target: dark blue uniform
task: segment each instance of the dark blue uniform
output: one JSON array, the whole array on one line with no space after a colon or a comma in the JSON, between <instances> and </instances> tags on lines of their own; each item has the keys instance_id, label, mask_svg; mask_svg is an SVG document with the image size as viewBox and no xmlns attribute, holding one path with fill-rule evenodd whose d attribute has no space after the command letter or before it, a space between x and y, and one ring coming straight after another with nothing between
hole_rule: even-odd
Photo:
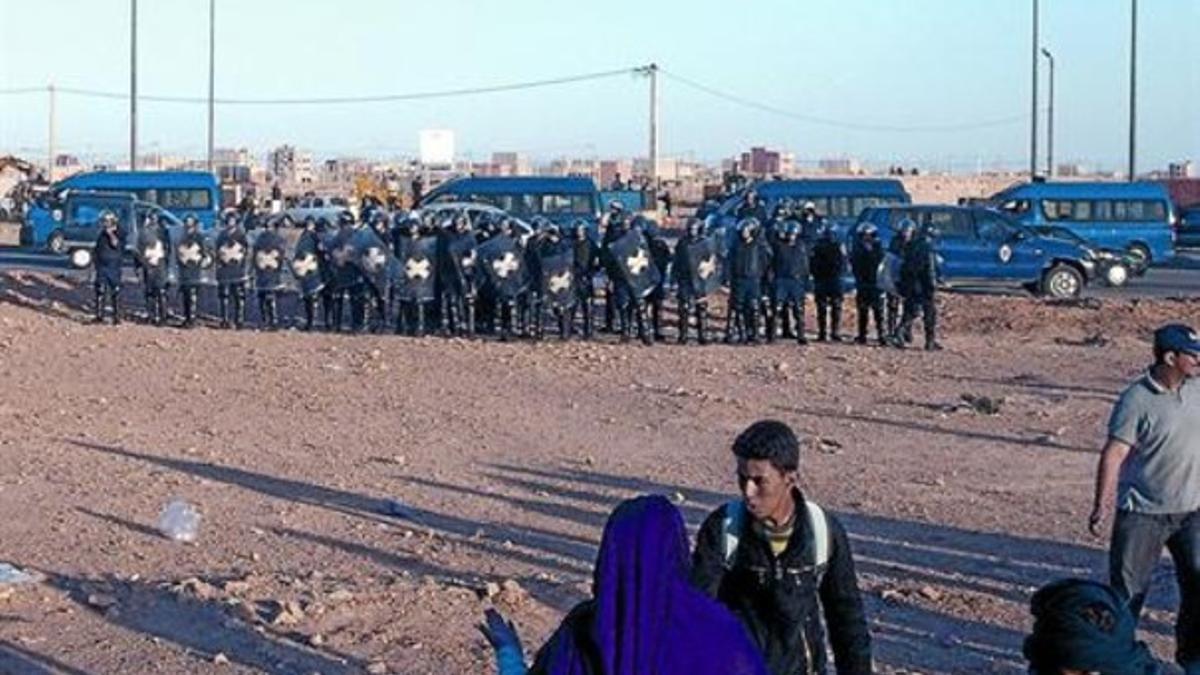
<instances>
[{"instance_id":1,"label":"dark blue uniform","mask_svg":"<svg viewBox=\"0 0 1200 675\"><path fill-rule=\"evenodd\" d=\"M866 344L870 315L874 314L877 338L881 344L885 342L883 295L878 283L878 272L884 258L883 246L872 236L859 235L851 252L851 267L855 278L856 288L857 332L856 343Z\"/></svg>"},{"instance_id":2,"label":"dark blue uniform","mask_svg":"<svg viewBox=\"0 0 1200 675\"><path fill-rule=\"evenodd\" d=\"M911 335L912 325L918 313L922 315L926 349L932 351L942 348L936 341L937 316L935 298L938 272L936 254L932 238L923 234L914 238L905 248L900 270L899 287L904 299L904 314L901 322L900 333L904 335ZM897 341L897 346L903 346L903 342Z\"/></svg>"},{"instance_id":3,"label":"dark blue uniform","mask_svg":"<svg viewBox=\"0 0 1200 675\"><path fill-rule=\"evenodd\" d=\"M810 282L810 254L808 246L804 239L798 236L792 242L781 236L777 236L772 240L771 290L773 309L773 319L768 327L768 336L773 336L775 329L775 321L781 322L784 337L794 337L801 345L807 342L805 335L805 309L807 294Z\"/></svg>"},{"instance_id":4,"label":"dark blue uniform","mask_svg":"<svg viewBox=\"0 0 1200 675\"><path fill-rule=\"evenodd\" d=\"M828 231L819 237L813 247L811 265L818 320L818 341L824 341L829 337L836 341L840 340L840 328L843 294L842 275L845 269L846 257L843 246L832 233Z\"/></svg>"},{"instance_id":5,"label":"dark blue uniform","mask_svg":"<svg viewBox=\"0 0 1200 675\"><path fill-rule=\"evenodd\" d=\"M93 259L95 271L94 283L95 299L95 319L98 323L104 319L104 294L109 293L114 324L120 323L120 297L123 256L126 244L125 235L119 227L110 232L102 227L93 251Z\"/></svg>"}]
</instances>

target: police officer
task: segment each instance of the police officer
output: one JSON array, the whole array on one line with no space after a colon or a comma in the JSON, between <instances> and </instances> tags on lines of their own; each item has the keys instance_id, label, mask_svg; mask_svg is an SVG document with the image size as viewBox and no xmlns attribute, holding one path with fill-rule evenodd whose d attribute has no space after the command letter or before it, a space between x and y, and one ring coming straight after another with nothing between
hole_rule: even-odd
<instances>
[{"instance_id":1,"label":"police officer","mask_svg":"<svg viewBox=\"0 0 1200 675\"><path fill-rule=\"evenodd\" d=\"M179 241L175 248L175 255L178 262L179 290L183 314L183 327L190 328L195 325L198 308L198 294L203 282L204 269L211 266L213 256L210 244L200 231L199 222L195 216L187 215L184 219L184 229Z\"/></svg>"},{"instance_id":2,"label":"police officer","mask_svg":"<svg viewBox=\"0 0 1200 675\"><path fill-rule=\"evenodd\" d=\"M889 266L889 273L893 276L891 280L893 288L887 295L885 308L887 329L887 334L892 342L900 341L907 342L911 341L911 335L905 336L900 333L900 324L902 313L902 302L903 298L901 294L898 273L904 249L912 240L916 233L916 224L910 218L904 218L898 224L896 233L889 243L885 261Z\"/></svg>"},{"instance_id":3,"label":"police officer","mask_svg":"<svg viewBox=\"0 0 1200 675\"><path fill-rule=\"evenodd\" d=\"M244 324L245 311L247 268L246 264L249 253L248 240L237 213L233 210L226 212L223 221L223 229L217 239L217 265L220 324L221 328L229 328L231 324L238 330Z\"/></svg>"},{"instance_id":4,"label":"police officer","mask_svg":"<svg viewBox=\"0 0 1200 675\"><path fill-rule=\"evenodd\" d=\"M260 326L273 331L278 327L277 305L278 301L278 293L284 288L283 279L283 267L285 263L285 242L277 230L281 227L289 228L293 225L290 216L285 215L266 221L265 229L259 234L254 243L255 285L259 310Z\"/></svg>"},{"instance_id":5,"label":"police officer","mask_svg":"<svg viewBox=\"0 0 1200 675\"><path fill-rule=\"evenodd\" d=\"M800 215L801 233L801 237L811 244L815 242L818 237L825 226L825 218L817 211L815 203L811 201L806 201L802 206Z\"/></svg>"},{"instance_id":6,"label":"police officer","mask_svg":"<svg viewBox=\"0 0 1200 675\"><path fill-rule=\"evenodd\" d=\"M936 310L936 289L938 274L936 252L934 242L936 233L931 226L927 225L904 246L900 272L901 294L905 297L904 312L899 331L901 336L911 335L912 325L918 314L922 314L926 351L942 350L941 346L936 340L937 315ZM904 348L905 340L892 340L895 347Z\"/></svg>"},{"instance_id":7,"label":"police officer","mask_svg":"<svg viewBox=\"0 0 1200 675\"><path fill-rule=\"evenodd\" d=\"M497 293L495 299L495 317L499 324L500 340L507 342L512 338L518 317L520 305L527 289L523 288L513 295L507 292ZM494 239L507 239L517 251L517 255L521 258L522 267L525 268L524 248L521 244L517 224L514 218L506 215L500 219ZM528 286L528 271L525 267L526 280L526 286Z\"/></svg>"},{"instance_id":8,"label":"police officer","mask_svg":"<svg viewBox=\"0 0 1200 675\"><path fill-rule=\"evenodd\" d=\"M698 344L705 346L708 342L707 328L708 322L708 298L701 288L697 288L693 282L692 263L701 255L697 250L705 240L705 229L703 221L698 218L691 218L686 222L684 236L677 242L672 265L672 274L676 287L676 294L678 313L678 344L687 344L688 338L690 315L695 314ZM709 266L703 273L707 275L715 275L719 274L717 257L713 251L708 259L699 261L699 264Z\"/></svg>"},{"instance_id":9,"label":"police officer","mask_svg":"<svg viewBox=\"0 0 1200 675\"><path fill-rule=\"evenodd\" d=\"M601 217L599 225L603 233L601 245L602 250L607 250L608 245L620 238L628 231L630 224L623 203L615 199L609 202L608 211ZM616 297L616 279L609 269L606 275L604 317L605 332L614 333L614 323L617 310Z\"/></svg>"},{"instance_id":10,"label":"police officer","mask_svg":"<svg viewBox=\"0 0 1200 675\"><path fill-rule=\"evenodd\" d=\"M762 226L756 218L748 218L738 223L738 239L734 244L731 256L730 283L731 287L730 302L730 316L726 327L725 342L732 343L736 340L743 343L756 343L758 338L758 318L762 292L762 280L770 263L770 250L761 237Z\"/></svg>"},{"instance_id":11,"label":"police officer","mask_svg":"<svg viewBox=\"0 0 1200 675\"><path fill-rule=\"evenodd\" d=\"M423 337L428 330L427 311L429 303L422 299L409 296L401 296L395 322L395 333ZM394 249L396 257L402 264L411 259L422 259L420 243L425 234L418 218L405 218L399 230L400 237L396 240ZM436 275L436 265L431 264L429 272Z\"/></svg>"},{"instance_id":12,"label":"police officer","mask_svg":"<svg viewBox=\"0 0 1200 675\"><path fill-rule=\"evenodd\" d=\"M613 307L618 319L620 336L619 340L624 343L629 341L635 325L639 339L646 345L654 344L646 325L645 298L637 294L622 271L618 256L611 248L612 244L618 241L629 232L634 230L632 223L622 220L610 224L610 228L606 232L608 242L603 251L604 262L610 285L612 289Z\"/></svg>"},{"instance_id":13,"label":"police officer","mask_svg":"<svg viewBox=\"0 0 1200 675\"><path fill-rule=\"evenodd\" d=\"M582 311L582 331L585 339L591 339L594 332L593 317L594 286L593 281L595 273L599 267L599 249L589 235L587 222L578 218L572 225L573 273L573 280L576 302L570 311L570 322L574 324L576 308Z\"/></svg>"},{"instance_id":14,"label":"police officer","mask_svg":"<svg viewBox=\"0 0 1200 675\"><path fill-rule=\"evenodd\" d=\"M338 329L335 319L337 293L335 291L335 269L333 264L332 251L336 241L336 231L332 222L324 216L315 219L315 231L318 244L320 271L324 282L320 292L324 331L333 331Z\"/></svg>"},{"instance_id":15,"label":"police officer","mask_svg":"<svg viewBox=\"0 0 1200 675\"><path fill-rule=\"evenodd\" d=\"M543 325L545 310L549 309L557 324L560 339L564 341L570 339L572 327L572 309L576 301L573 289L564 295L546 294L541 297L538 312L535 316L535 338L541 340L544 330ZM573 254L574 247L572 242L564 240L561 229L556 225L551 223L546 227L538 244L537 251L539 257L537 274L534 278L541 284L545 274L544 260ZM574 283L574 265L572 260L571 268L572 283Z\"/></svg>"},{"instance_id":16,"label":"police officer","mask_svg":"<svg viewBox=\"0 0 1200 675\"><path fill-rule=\"evenodd\" d=\"M121 229L114 213L106 209L99 215L100 231L95 244L93 257L95 272L94 282L95 300L95 322L99 323L104 321L104 303L105 293L109 295L114 325L119 324L121 320L120 299L122 266L125 247L125 234Z\"/></svg>"},{"instance_id":17,"label":"police officer","mask_svg":"<svg viewBox=\"0 0 1200 675\"><path fill-rule=\"evenodd\" d=\"M858 228L851 254L851 265L856 285L857 335L854 341L858 344L866 344L870 315L874 315L877 339L881 345L885 344L884 304L882 291L878 281L878 272L884 258L882 246L878 239L878 230L872 223L865 223Z\"/></svg>"},{"instance_id":18,"label":"police officer","mask_svg":"<svg viewBox=\"0 0 1200 675\"><path fill-rule=\"evenodd\" d=\"M756 189L751 188L746 193L745 199L738 207L735 213L735 217L739 223L751 218L756 220L760 228L764 226L768 223L768 214L765 206L760 199Z\"/></svg>"},{"instance_id":19,"label":"police officer","mask_svg":"<svg viewBox=\"0 0 1200 675\"><path fill-rule=\"evenodd\" d=\"M811 265L818 322L818 341L824 342L829 338L836 342L841 340L840 327L842 312L843 292L842 275L846 265L846 253L833 228L827 225L823 226L813 247Z\"/></svg>"},{"instance_id":20,"label":"police officer","mask_svg":"<svg viewBox=\"0 0 1200 675\"><path fill-rule=\"evenodd\" d=\"M642 218L637 220L649 247L651 260L659 272L659 281L647 297L650 307L650 321L653 340L657 342L665 341L665 336L662 329L662 320L669 270L672 260L672 251L657 225L649 219Z\"/></svg>"},{"instance_id":21,"label":"police officer","mask_svg":"<svg viewBox=\"0 0 1200 675\"><path fill-rule=\"evenodd\" d=\"M135 259L140 269L148 319L151 323L161 326L167 321L166 295L169 279L170 243L166 228L153 213L147 213L137 236Z\"/></svg>"},{"instance_id":22,"label":"police officer","mask_svg":"<svg viewBox=\"0 0 1200 675\"><path fill-rule=\"evenodd\" d=\"M323 231L319 230L317 222L312 216L307 216L303 222L303 231L298 239L292 264L293 275L299 280L300 292L305 318L303 330L309 332L313 330L315 322L317 305L325 290L328 280L328 261L324 253Z\"/></svg>"},{"instance_id":23,"label":"police officer","mask_svg":"<svg viewBox=\"0 0 1200 675\"><path fill-rule=\"evenodd\" d=\"M474 306L476 290L475 275L476 251L476 240L468 214L464 211L455 216L450 227L442 229L438 238L438 275L441 329L445 335L470 336L474 334Z\"/></svg>"},{"instance_id":24,"label":"police officer","mask_svg":"<svg viewBox=\"0 0 1200 675\"><path fill-rule=\"evenodd\" d=\"M362 298L364 281L354 261L357 254L353 241L355 234L356 221L351 211L345 210L338 214L336 231L329 239L328 246L332 267L332 331L341 332L344 327L345 311L348 300L351 307L351 327L356 330L360 328L365 317L360 316L359 309L362 304Z\"/></svg>"},{"instance_id":25,"label":"police officer","mask_svg":"<svg viewBox=\"0 0 1200 675\"><path fill-rule=\"evenodd\" d=\"M797 220L790 218L783 222L772 238L773 254L771 264L771 276L773 315L782 325L782 330L784 338L794 338L800 346L808 343L805 334L805 309L809 278L810 254L808 244L801 236L801 225ZM775 331L775 325L768 325L768 339L772 338Z\"/></svg>"}]
</instances>

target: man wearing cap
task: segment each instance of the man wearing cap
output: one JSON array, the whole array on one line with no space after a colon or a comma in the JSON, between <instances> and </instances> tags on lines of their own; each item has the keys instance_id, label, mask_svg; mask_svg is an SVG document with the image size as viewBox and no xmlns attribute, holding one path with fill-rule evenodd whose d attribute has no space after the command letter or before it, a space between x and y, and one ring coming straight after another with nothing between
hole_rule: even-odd
<instances>
[{"instance_id":1,"label":"man wearing cap","mask_svg":"<svg viewBox=\"0 0 1200 675\"><path fill-rule=\"evenodd\" d=\"M1160 327L1154 334L1154 365L1120 394L1108 424L1108 438L1098 466L1094 503L1088 526L1098 536L1107 515L1116 507L1109 559L1111 587L1127 601L1135 618L1140 614L1153 570L1165 545L1174 560L1181 600L1176 629L1176 661L1190 673L1200 673L1200 473L1200 380L1200 337L1193 328L1178 323Z\"/></svg>"}]
</instances>

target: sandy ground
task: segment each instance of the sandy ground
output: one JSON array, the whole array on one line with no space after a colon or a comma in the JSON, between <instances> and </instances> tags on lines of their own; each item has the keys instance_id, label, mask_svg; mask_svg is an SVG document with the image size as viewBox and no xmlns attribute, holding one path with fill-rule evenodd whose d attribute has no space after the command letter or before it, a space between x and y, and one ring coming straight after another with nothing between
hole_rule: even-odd
<instances>
[{"instance_id":1,"label":"sandy ground","mask_svg":"<svg viewBox=\"0 0 1200 675\"><path fill-rule=\"evenodd\" d=\"M851 532L881 673L1018 673L1030 592L1061 576L1104 576L1104 543L1085 532L1096 453L1114 393L1146 364L1148 331L1165 319L1195 319L1200 303L1177 301L1053 304L1026 298L944 296L948 350L939 354L841 345L736 347L620 346L608 343L502 344L476 341L165 329L127 323L119 327L87 325L77 290L68 282L33 274L0 275L0 559L46 575L43 583L0 589L0 672L129 673L490 673L490 653L475 626L491 604L515 619L527 645L537 647L571 605L585 597L602 523L620 498L655 491L675 498L692 526L735 491L729 444L739 430L759 417L779 417L806 434L802 481L808 494L838 514ZM159 511L176 495L198 506L204 516L198 541L190 546L169 541L153 529ZM1158 654L1169 656L1174 590L1165 560L1144 627ZM964 395L1004 398L997 415L981 414L964 404Z\"/></svg>"}]
</instances>

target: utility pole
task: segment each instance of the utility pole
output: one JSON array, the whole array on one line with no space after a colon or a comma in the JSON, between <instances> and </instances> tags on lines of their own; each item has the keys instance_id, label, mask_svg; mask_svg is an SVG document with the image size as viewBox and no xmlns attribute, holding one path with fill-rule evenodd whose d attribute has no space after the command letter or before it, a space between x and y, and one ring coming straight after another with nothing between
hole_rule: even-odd
<instances>
[{"instance_id":1,"label":"utility pole","mask_svg":"<svg viewBox=\"0 0 1200 675\"><path fill-rule=\"evenodd\" d=\"M47 178L50 183L54 183L54 176L56 149L56 92L54 84L51 82L48 86L48 153Z\"/></svg>"},{"instance_id":2,"label":"utility pole","mask_svg":"<svg viewBox=\"0 0 1200 675\"><path fill-rule=\"evenodd\" d=\"M131 65L130 74L131 78L130 99L130 170L134 172L137 168L137 0L131 0Z\"/></svg>"},{"instance_id":3,"label":"utility pole","mask_svg":"<svg viewBox=\"0 0 1200 675\"><path fill-rule=\"evenodd\" d=\"M1136 178L1135 167L1136 137L1136 86L1137 26L1137 0L1131 0L1131 34L1130 47L1131 51L1130 60L1129 131L1128 168L1128 180L1133 182Z\"/></svg>"},{"instance_id":4,"label":"utility pole","mask_svg":"<svg viewBox=\"0 0 1200 675\"><path fill-rule=\"evenodd\" d=\"M214 103L215 81L215 0L210 0L209 63L208 119L207 138L207 169L211 174L214 170Z\"/></svg>"},{"instance_id":5,"label":"utility pole","mask_svg":"<svg viewBox=\"0 0 1200 675\"><path fill-rule=\"evenodd\" d=\"M657 85L657 77L658 67L656 63L652 63L645 68L650 80L650 104L649 149L650 177L653 187L657 191L659 146L658 131L659 103Z\"/></svg>"},{"instance_id":6,"label":"utility pole","mask_svg":"<svg viewBox=\"0 0 1200 675\"><path fill-rule=\"evenodd\" d=\"M1041 53L1048 59L1049 69L1049 93L1047 131L1048 138L1047 147L1047 161L1046 176L1053 179L1054 173L1053 153L1054 143L1054 116L1055 94L1055 61L1051 52L1045 48L1041 48Z\"/></svg>"},{"instance_id":7,"label":"utility pole","mask_svg":"<svg viewBox=\"0 0 1200 675\"><path fill-rule=\"evenodd\" d=\"M1030 169L1030 179L1036 178L1037 173L1036 169L1038 154L1037 148L1038 144L1038 89L1039 79L1038 75L1039 23L1039 0L1032 0L1032 62L1031 104Z\"/></svg>"}]
</instances>

